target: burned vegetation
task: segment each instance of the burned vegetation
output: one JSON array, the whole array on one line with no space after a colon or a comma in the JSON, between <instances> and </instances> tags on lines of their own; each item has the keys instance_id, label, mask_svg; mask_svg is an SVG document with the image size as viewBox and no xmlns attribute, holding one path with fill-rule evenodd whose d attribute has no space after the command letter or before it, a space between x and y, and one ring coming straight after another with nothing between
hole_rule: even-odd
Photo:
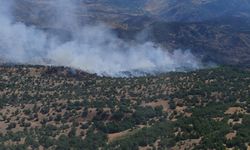
<instances>
[{"instance_id":1,"label":"burned vegetation","mask_svg":"<svg viewBox=\"0 0 250 150\"><path fill-rule=\"evenodd\" d=\"M169 73L156 76L151 76L131 78L117 78L101 77L80 71L62 67L24 66L0 66L0 149L56 149L60 150L77 149L120 149L124 150L137 149L224 149L228 148L247 149L250 143L250 72L227 67L221 67L186 73Z\"/></svg>"}]
</instances>

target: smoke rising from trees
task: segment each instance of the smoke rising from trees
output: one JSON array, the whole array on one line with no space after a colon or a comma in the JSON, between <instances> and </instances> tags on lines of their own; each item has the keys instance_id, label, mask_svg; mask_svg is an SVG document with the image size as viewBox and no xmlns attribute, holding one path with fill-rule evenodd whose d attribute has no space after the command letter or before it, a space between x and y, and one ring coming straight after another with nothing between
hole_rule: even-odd
<instances>
[{"instance_id":1,"label":"smoke rising from trees","mask_svg":"<svg viewBox=\"0 0 250 150\"><path fill-rule=\"evenodd\" d=\"M0 59L7 63L30 64L65 66L83 70L91 73L95 73L99 75L116 76L126 76L128 73L135 76L181 70L202 68L202 65L199 60L193 54L188 51L176 50L173 52L169 52L149 41L141 42L125 42L124 40L120 39L104 24L100 23L97 25L79 25L77 18L74 12L76 9L76 5L74 2L67 0L57 0L49 2L49 6L54 9L52 15L47 19L53 27L65 30L70 33L71 37L69 40L61 40L58 36L45 31L35 26L27 25L21 22L17 22L12 14L13 5L15 5L15 1L0 0Z\"/></svg>"}]
</instances>

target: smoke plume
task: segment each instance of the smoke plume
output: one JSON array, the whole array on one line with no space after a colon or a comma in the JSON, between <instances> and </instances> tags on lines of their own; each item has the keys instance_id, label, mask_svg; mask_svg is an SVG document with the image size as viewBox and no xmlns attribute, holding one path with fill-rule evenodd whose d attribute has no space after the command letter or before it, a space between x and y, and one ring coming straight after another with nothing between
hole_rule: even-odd
<instances>
[{"instance_id":1,"label":"smoke plume","mask_svg":"<svg viewBox=\"0 0 250 150\"><path fill-rule=\"evenodd\" d=\"M12 14L13 5L15 5L15 1L0 0L0 58L5 62L23 64L38 64L47 65L66 66L78 69L81 69L90 73L95 73L99 75L116 76L126 76L128 73L135 76L180 70L180 71L184 71L187 69L198 69L202 66L199 60L192 54L188 51L176 50L171 53L157 46L151 42L126 42L119 38L104 24L100 23L97 25L89 25L86 21L84 25L80 25L75 14L76 8L76 4L69 0L56 0L48 2L49 6L54 10L50 18L48 18L50 25L56 28L65 30L69 32L71 38L67 40L62 40L58 36L45 31L35 26L29 26L21 22L17 22Z\"/></svg>"}]
</instances>

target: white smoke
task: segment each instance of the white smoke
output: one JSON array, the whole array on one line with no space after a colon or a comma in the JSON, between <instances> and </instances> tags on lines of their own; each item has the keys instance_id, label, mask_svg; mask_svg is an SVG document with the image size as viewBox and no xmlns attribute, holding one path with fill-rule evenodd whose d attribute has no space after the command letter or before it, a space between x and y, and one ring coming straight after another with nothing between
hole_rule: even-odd
<instances>
[{"instance_id":1,"label":"white smoke","mask_svg":"<svg viewBox=\"0 0 250 150\"><path fill-rule=\"evenodd\" d=\"M97 73L98 75L119 76L126 76L126 73L137 76L145 74L149 74L189 69L197 69L203 66L198 59L188 51L176 50L172 53L165 51L161 48L156 46L151 42L138 43L134 42L126 42L118 38L108 27L103 24L93 26L87 25L81 26L77 23L77 19L75 13L76 6L72 1L66 0L59 0L51 1L50 5L54 8L55 12L50 20L54 27L65 29L70 32L72 38L66 42L59 40L57 36L50 35L46 32L33 26L28 26L21 22L16 22L11 15L10 2L5 2L8 0L0 0L0 59L2 59L6 62L28 64L36 64L49 65L66 66L83 70L92 73Z\"/></svg>"}]
</instances>

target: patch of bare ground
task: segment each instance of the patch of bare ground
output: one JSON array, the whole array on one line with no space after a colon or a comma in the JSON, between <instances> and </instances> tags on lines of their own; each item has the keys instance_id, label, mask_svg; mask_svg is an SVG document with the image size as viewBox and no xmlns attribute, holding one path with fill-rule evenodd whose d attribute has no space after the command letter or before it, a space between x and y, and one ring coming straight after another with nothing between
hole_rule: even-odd
<instances>
[{"instance_id":1,"label":"patch of bare ground","mask_svg":"<svg viewBox=\"0 0 250 150\"><path fill-rule=\"evenodd\" d=\"M229 107L228 110L225 111L225 114L230 115L237 113L238 115L240 113L245 114L246 112L247 111L240 107Z\"/></svg>"},{"instance_id":2,"label":"patch of bare ground","mask_svg":"<svg viewBox=\"0 0 250 150\"><path fill-rule=\"evenodd\" d=\"M227 140L231 140L236 137L237 133L237 131L232 131L234 132L231 132L225 135L225 137Z\"/></svg>"},{"instance_id":3,"label":"patch of bare ground","mask_svg":"<svg viewBox=\"0 0 250 150\"><path fill-rule=\"evenodd\" d=\"M225 118L221 117L216 117L211 119L213 119L213 120L217 121L221 121Z\"/></svg>"},{"instance_id":4,"label":"patch of bare ground","mask_svg":"<svg viewBox=\"0 0 250 150\"><path fill-rule=\"evenodd\" d=\"M186 106L180 107L181 106L176 106L176 109L175 110L179 113L186 113L184 111L187 107Z\"/></svg>"},{"instance_id":5,"label":"patch of bare ground","mask_svg":"<svg viewBox=\"0 0 250 150\"><path fill-rule=\"evenodd\" d=\"M185 111L184 116L189 117L193 116L192 115L192 113L190 112L186 112Z\"/></svg>"},{"instance_id":6,"label":"patch of bare ground","mask_svg":"<svg viewBox=\"0 0 250 150\"><path fill-rule=\"evenodd\" d=\"M134 129L130 129L120 132L116 133L108 134L108 143L110 143L116 140L123 138L123 137L131 135L135 133L140 129L146 126L142 125L139 125Z\"/></svg>"},{"instance_id":7,"label":"patch of bare ground","mask_svg":"<svg viewBox=\"0 0 250 150\"><path fill-rule=\"evenodd\" d=\"M163 107L163 111L167 112L169 109L169 105L167 100L159 100L157 101L156 101L148 103L142 102L141 106L146 107L146 106L150 106L154 108L157 107L162 106Z\"/></svg>"},{"instance_id":8,"label":"patch of bare ground","mask_svg":"<svg viewBox=\"0 0 250 150\"><path fill-rule=\"evenodd\" d=\"M6 134L7 130L6 132L7 124L2 121L0 121L0 133L5 134Z\"/></svg>"},{"instance_id":9,"label":"patch of bare ground","mask_svg":"<svg viewBox=\"0 0 250 150\"><path fill-rule=\"evenodd\" d=\"M20 141L8 141L4 142L4 145L13 145L24 144L25 142L25 138L21 138Z\"/></svg>"},{"instance_id":10,"label":"patch of bare ground","mask_svg":"<svg viewBox=\"0 0 250 150\"><path fill-rule=\"evenodd\" d=\"M20 131L23 131L24 129L22 126L21 128L19 124L16 124L16 127L10 131L14 132L12 133L16 133Z\"/></svg>"},{"instance_id":11,"label":"patch of bare ground","mask_svg":"<svg viewBox=\"0 0 250 150\"><path fill-rule=\"evenodd\" d=\"M96 108L90 108L89 107L88 112L87 120L91 120L95 117L97 113Z\"/></svg>"},{"instance_id":12,"label":"patch of bare ground","mask_svg":"<svg viewBox=\"0 0 250 150\"><path fill-rule=\"evenodd\" d=\"M39 150L45 150L45 148L44 147L40 145L38 149Z\"/></svg>"},{"instance_id":13,"label":"patch of bare ground","mask_svg":"<svg viewBox=\"0 0 250 150\"><path fill-rule=\"evenodd\" d=\"M240 118L239 119L239 120L230 119L228 120L228 124L232 124L233 125L238 124L242 124L242 120L244 119Z\"/></svg>"},{"instance_id":14,"label":"patch of bare ground","mask_svg":"<svg viewBox=\"0 0 250 150\"><path fill-rule=\"evenodd\" d=\"M130 130L126 130L121 132L116 133L108 134L108 142L111 143L113 141L125 136L128 135L129 132L131 132L131 129L128 129Z\"/></svg>"},{"instance_id":15,"label":"patch of bare ground","mask_svg":"<svg viewBox=\"0 0 250 150\"><path fill-rule=\"evenodd\" d=\"M148 146L143 147L139 146L139 150L153 150L153 147L152 147L148 145Z\"/></svg>"},{"instance_id":16,"label":"patch of bare ground","mask_svg":"<svg viewBox=\"0 0 250 150\"><path fill-rule=\"evenodd\" d=\"M201 139L201 138L197 139L190 139L178 142L176 145L177 146L172 147L171 150L185 150L194 148L194 146L198 145L200 143Z\"/></svg>"}]
</instances>

